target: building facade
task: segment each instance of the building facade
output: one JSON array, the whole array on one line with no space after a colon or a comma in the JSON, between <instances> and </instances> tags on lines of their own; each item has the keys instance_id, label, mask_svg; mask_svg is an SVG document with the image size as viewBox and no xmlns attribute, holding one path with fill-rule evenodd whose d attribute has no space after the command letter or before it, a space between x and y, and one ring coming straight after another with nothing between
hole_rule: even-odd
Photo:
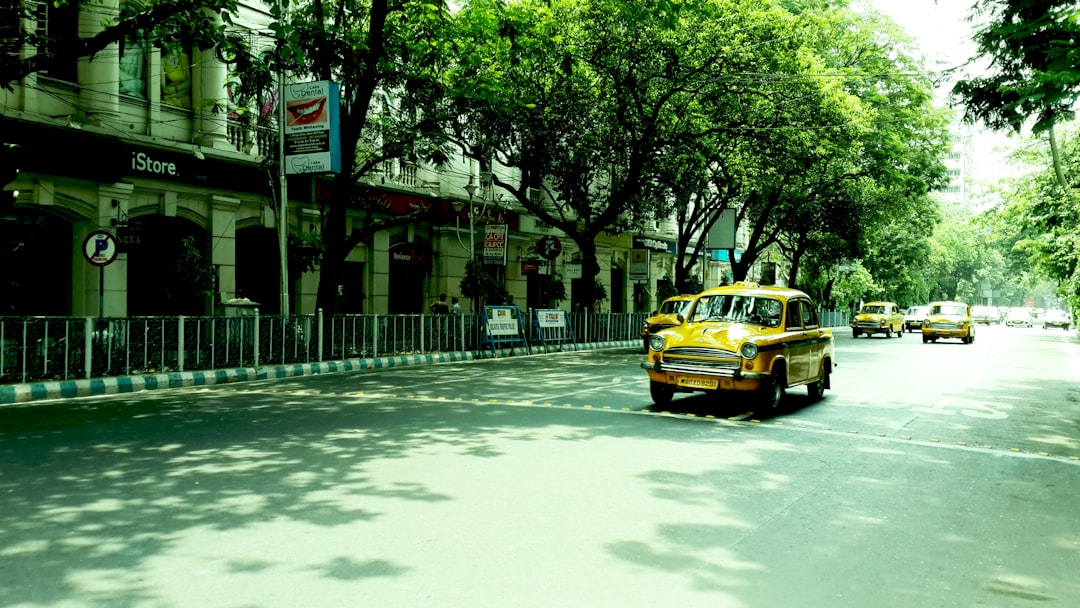
<instances>
[{"instance_id":1,"label":"building facade","mask_svg":"<svg viewBox=\"0 0 1080 608\"><path fill-rule=\"evenodd\" d=\"M274 179L278 129L276 96L260 101L257 117L239 115L232 107L230 63L213 51L164 52L135 38L67 66L32 74L0 94L0 144L12 151L19 173L4 189L19 192L11 208L0 209L0 245L10 261L0 271L3 293L0 314L94 316L195 315L224 313L226 303L247 297L268 315L280 312L279 216ZM440 170L395 160L365 179L386 214L403 215L420 206L435 211L426 221L378 232L349 252L338 288L337 313L421 313L440 292L456 297L469 255L484 256L489 225L504 226L502 257L492 257L494 271L519 307L570 307L575 304L577 249L572 241L488 188L472 193L468 187L481 177L473 162L462 157ZM600 282L608 296L598 308L615 312L644 310L636 291L655 292L656 280L673 276L674 225L660 225L650 234L606 236L599 242ZM107 0L89 5L57 8L43 2L32 26L89 38L123 7L119 0ZM298 248L321 226L318 188L305 179L290 183L286 231ZM290 311L299 314L315 313L318 266L292 269L289 276ZM87 238L101 230L115 237L119 253L109 265L97 266L87 260ZM267 32L271 14L260 4L244 3L237 23L253 32ZM648 273L630 272L632 250L649 249ZM722 262L701 271L708 287L723 281ZM544 282L562 281L566 299L552 303ZM268 53L274 40L264 40Z\"/></svg>"}]
</instances>

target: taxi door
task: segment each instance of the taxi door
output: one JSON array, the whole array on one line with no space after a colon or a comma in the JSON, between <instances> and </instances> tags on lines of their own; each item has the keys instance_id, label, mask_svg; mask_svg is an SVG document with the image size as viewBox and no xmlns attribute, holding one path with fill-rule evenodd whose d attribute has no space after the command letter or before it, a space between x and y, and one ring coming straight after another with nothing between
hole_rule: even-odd
<instances>
[{"instance_id":1,"label":"taxi door","mask_svg":"<svg viewBox=\"0 0 1080 608\"><path fill-rule=\"evenodd\" d=\"M903 333L904 325L904 316L898 305L893 304L889 313L890 325L893 331L899 334Z\"/></svg>"},{"instance_id":2,"label":"taxi door","mask_svg":"<svg viewBox=\"0 0 1080 608\"><path fill-rule=\"evenodd\" d=\"M785 350L787 365L787 384L795 384L805 381L808 376L809 359L810 355L808 344L805 338L804 315L800 301L795 299L790 299L787 303L786 328L785 340L786 346Z\"/></svg>"},{"instance_id":3,"label":"taxi door","mask_svg":"<svg viewBox=\"0 0 1080 608\"><path fill-rule=\"evenodd\" d=\"M825 342L821 340L821 326L818 320L818 312L814 309L810 300L798 299L788 303L788 307L798 305L800 323L802 327L799 331L796 340L799 359L799 375L797 380L793 377L791 381L805 382L817 377L825 351Z\"/></svg>"},{"instance_id":4,"label":"taxi door","mask_svg":"<svg viewBox=\"0 0 1080 608\"><path fill-rule=\"evenodd\" d=\"M803 340L806 345L807 357L807 370L806 381L818 376L826 351L827 341L822 339L822 331L815 307L809 300L800 300L803 323Z\"/></svg>"}]
</instances>

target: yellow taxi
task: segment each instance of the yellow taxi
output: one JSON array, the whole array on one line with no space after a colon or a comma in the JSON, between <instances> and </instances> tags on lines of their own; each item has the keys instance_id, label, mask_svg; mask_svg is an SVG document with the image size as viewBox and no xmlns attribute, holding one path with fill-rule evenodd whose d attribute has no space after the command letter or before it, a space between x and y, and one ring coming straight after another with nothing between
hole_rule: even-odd
<instances>
[{"instance_id":1,"label":"yellow taxi","mask_svg":"<svg viewBox=\"0 0 1080 608\"><path fill-rule=\"evenodd\" d=\"M868 338L875 333L885 334L886 338L891 338L894 332L898 337L902 337L904 328L904 314L897 304L890 302L868 302L863 305L851 323L853 338L857 338L864 333Z\"/></svg>"},{"instance_id":2,"label":"yellow taxi","mask_svg":"<svg viewBox=\"0 0 1080 608\"><path fill-rule=\"evenodd\" d=\"M645 352L648 351L649 338L654 333L661 330L679 325L681 321L677 315L684 312L695 296L685 294L670 297L664 300L658 310L644 320L642 327L642 335Z\"/></svg>"},{"instance_id":3,"label":"yellow taxi","mask_svg":"<svg viewBox=\"0 0 1080 608\"><path fill-rule=\"evenodd\" d=\"M709 289L694 297L681 325L656 332L650 337L648 354L642 365L649 375L651 398L658 407L668 406L675 392L740 393L756 396L765 408L779 408L787 388L805 384L812 399L820 399L829 385L834 362L834 342L831 330L820 326L816 307L807 294L795 289L738 282L733 285Z\"/></svg>"},{"instance_id":4,"label":"yellow taxi","mask_svg":"<svg viewBox=\"0 0 1080 608\"><path fill-rule=\"evenodd\" d=\"M970 344L974 342L975 336L975 325L972 318L971 307L966 303L955 301L932 302L927 317L923 322L922 331L923 343L935 342L940 338L960 339L964 344Z\"/></svg>"}]
</instances>

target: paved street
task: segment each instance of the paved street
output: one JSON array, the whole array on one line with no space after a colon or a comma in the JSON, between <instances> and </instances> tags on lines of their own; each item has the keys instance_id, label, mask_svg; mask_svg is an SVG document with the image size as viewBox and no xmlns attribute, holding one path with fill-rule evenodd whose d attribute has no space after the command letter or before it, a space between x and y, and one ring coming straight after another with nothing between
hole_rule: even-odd
<instances>
[{"instance_id":1,"label":"paved street","mask_svg":"<svg viewBox=\"0 0 1080 608\"><path fill-rule=\"evenodd\" d=\"M0 607L281 607L314 606L562 607L631 606L771 607L1080 606L1080 343L1073 332L981 326L975 344L922 344L919 334L853 340L849 331L837 331L838 370L825 400L810 404L804 388L792 389L781 413L755 412L746 400L678 395L666 412L652 412L640 353L627 349L510 358L0 407Z\"/></svg>"}]
</instances>

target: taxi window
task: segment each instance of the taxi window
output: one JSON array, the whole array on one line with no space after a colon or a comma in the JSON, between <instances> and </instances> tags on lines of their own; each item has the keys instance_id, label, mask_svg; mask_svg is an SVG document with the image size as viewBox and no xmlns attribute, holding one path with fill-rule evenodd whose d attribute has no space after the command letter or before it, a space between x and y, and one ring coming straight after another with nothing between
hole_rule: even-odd
<instances>
[{"instance_id":1,"label":"taxi window","mask_svg":"<svg viewBox=\"0 0 1080 608\"><path fill-rule=\"evenodd\" d=\"M932 314L963 316L967 316L967 307L961 304L941 304L933 307Z\"/></svg>"},{"instance_id":2,"label":"taxi window","mask_svg":"<svg viewBox=\"0 0 1080 608\"><path fill-rule=\"evenodd\" d=\"M703 296L699 298L691 314L691 322L730 322L756 324L771 327L779 327L781 320L783 307L782 302L773 298L749 295L736 295L722 294L713 296Z\"/></svg>"},{"instance_id":3,"label":"taxi window","mask_svg":"<svg viewBox=\"0 0 1080 608\"><path fill-rule=\"evenodd\" d=\"M867 305L863 307L861 312L865 314L882 314L886 312L884 306L880 305Z\"/></svg>"},{"instance_id":4,"label":"taxi window","mask_svg":"<svg viewBox=\"0 0 1080 608\"><path fill-rule=\"evenodd\" d=\"M657 314L675 314L683 312L685 308L690 302L687 300L670 300L662 303L662 304Z\"/></svg>"},{"instance_id":5,"label":"taxi window","mask_svg":"<svg viewBox=\"0 0 1080 608\"><path fill-rule=\"evenodd\" d=\"M792 330L801 329L803 325L803 316L800 310L800 303L796 300L788 300L787 320L786 318L787 329Z\"/></svg>"},{"instance_id":6,"label":"taxi window","mask_svg":"<svg viewBox=\"0 0 1080 608\"><path fill-rule=\"evenodd\" d=\"M800 307L802 311L802 325L806 328L810 328L819 326L816 314L816 310L805 301L800 301Z\"/></svg>"}]
</instances>

